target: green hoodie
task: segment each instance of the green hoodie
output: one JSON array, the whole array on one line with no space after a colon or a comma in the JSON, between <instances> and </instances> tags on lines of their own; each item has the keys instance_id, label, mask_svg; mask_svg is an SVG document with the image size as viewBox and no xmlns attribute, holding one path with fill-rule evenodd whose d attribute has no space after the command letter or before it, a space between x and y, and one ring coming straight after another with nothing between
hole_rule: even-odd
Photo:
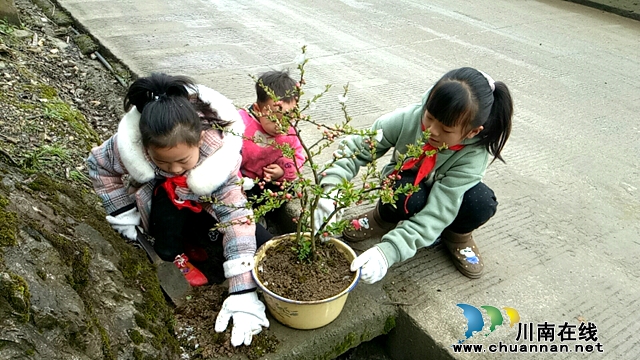
<instances>
[{"instance_id":1,"label":"green hoodie","mask_svg":"<svg viewBox=\"0 0 640 360\"><path fill-rule=\"evenodd\" d=\"M445 228L453 222L459 210L465 192L480 182L488 165L489 153L484 147L473 146L479 139L473 138L462 141L464 148L458 151L444 150L438 153L435 168L427 177L428 181L433 183L426 205L422 210L407 220L401 221L396 228L384 235L381 242L378 246L386 256L389 266L408 259L415 255L417 249L432 245ZM388 175L393 171L399 154L405 154L408 144L417 144L422 135L421 122L423 105L427 98L428 93L423 96L422 103L408 106L382 116L373 123L372 130L376 131L382 129L383 139L379 141L375 149L375 158L381 158L389 149L394 148L391 162L384 167L383 174ZM345 157L335 162L333 166L327 170L321 181L321 185L337 185L345 179L349 181L355 177L361 167L372 161L372 154L362 137L353 135L342 141L341 152ZM355 158L350 157L354 154Z\"/></svg>"}]
</instances>

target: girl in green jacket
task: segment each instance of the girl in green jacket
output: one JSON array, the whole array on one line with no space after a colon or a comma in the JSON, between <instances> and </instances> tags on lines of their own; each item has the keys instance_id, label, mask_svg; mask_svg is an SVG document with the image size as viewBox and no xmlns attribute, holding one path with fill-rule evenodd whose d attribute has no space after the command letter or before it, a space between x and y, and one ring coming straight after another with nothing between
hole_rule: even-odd
<instances>
[{"instance_id":1,"label":"girl in green jacket","mask_svg":"<svg viewBox=\"0 0 640 360\"><path fill-rule=\"evenodd\" d=\"M374 131L382 130L382 138L372 151L360 136L351 136L343 142L340 150L342 157L327 171L321 182L328 193L333 187L356 176L360 167L383 155L393 147L392 161L383 170L384 175L400 175L395 182L395 187L408 183L419 186L420 190L412 194L400 195L396 204L378 204L374 209L351 220L349 229L342 234L350 243L373 237L382 237L381 242L357 257L351 265L352 272L361 267L362 281L373 284L383 278L390 266L413 256L419 248L432 245L440 236L458 269L469 278L480 278L484 267L481 255L472 236L472 231L484 224L495 214L498 204L492 190L481 182L491 156L502 161L501 152L510 134L513 111L513 104L510 93L506 85L475 69L466 67L447 72L424 96L421 103L399 109L376 120L372 127ZM419 144L425 129L430 132L427 144L421 144L425 151L437 150L434 156L405 159L398 174L394 172L399 154L405 154L409 144ZM322 220L335 210L334 200L322 198L318 208Z\"/></svg>"}]
</instances>

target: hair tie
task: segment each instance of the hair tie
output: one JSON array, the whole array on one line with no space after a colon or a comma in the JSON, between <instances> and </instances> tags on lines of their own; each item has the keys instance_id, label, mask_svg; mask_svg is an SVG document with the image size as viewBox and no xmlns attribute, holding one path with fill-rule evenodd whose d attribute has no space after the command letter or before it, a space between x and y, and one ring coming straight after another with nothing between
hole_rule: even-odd
<instances>
[{"instance_id":1,"label":"hair tie","mask_svg":"<svg viewBox=\"0 0 640 360\"><path fill-rule=\"evenodd\" d=\"M495 82L491 76L490 76L486 73L482 71L478 70L485 78L487 81L493 93L495 90Z\"/></svg>"},{"instance_id":2,"label":"hair tie","mask_svg":"<svg viewBox=\"0 0 640 360\"><path fill-rule=\"evenodd\" d=\"M154 96L153 99L154 97L154 101L158 101L161 98L167 97L166 93L162 93L162 94Z\"/></svg>"}]
</instances>

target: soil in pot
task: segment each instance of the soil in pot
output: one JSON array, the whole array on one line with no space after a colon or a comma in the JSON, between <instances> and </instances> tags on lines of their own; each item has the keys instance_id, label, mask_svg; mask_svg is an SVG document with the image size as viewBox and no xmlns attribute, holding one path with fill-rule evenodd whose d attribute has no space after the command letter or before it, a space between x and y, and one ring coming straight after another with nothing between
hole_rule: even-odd
<instances>
[{"instance_id":1,"label":"soil in pot","mask_svg":"<svg viewBox=\"0 0 640 360\"><path fill-rule=\"evenodd\" d=\"M356 274L350 271L350 264L341 251L331 243L316 243L318 259L312 262L300 261L296 250L297 244L294 237L288 239L284 239L279 245L268 249L260 264L258 275L263 284L274 293L292 300L305 301L310 301L326 299L336 295L348 287Z\"/></svg>"}]
</instances>

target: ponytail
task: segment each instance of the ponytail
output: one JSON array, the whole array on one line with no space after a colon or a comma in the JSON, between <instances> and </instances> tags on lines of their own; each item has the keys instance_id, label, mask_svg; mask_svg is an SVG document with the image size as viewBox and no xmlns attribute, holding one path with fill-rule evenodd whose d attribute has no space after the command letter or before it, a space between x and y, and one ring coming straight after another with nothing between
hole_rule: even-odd
<instances>
[{"instance_id":1,"label":"ponytail","mask_svg":"<svg viewBox=\"0 0 640 360\"><path fill-rule=\"evenodd\" d=\"M493 93L494 101L487 121L485 124L485 128L480 134L481 140L477 145L483 145L494 158L491 163L497 159L504 162L501 156L501 152L510 135L512 126L513 104L510 93L505 83L496 80Z\"/></svg>"},{"instance_id":2,"label":"ponytail","mask_svg":"<svg viewBox=\"0 0 640 360\"><path fill-rule=\"evenodd\" d=\"M182 76L171 76L159 73L153 73L150 77L140 78L135 81L129 88L124 100L124 108L125 112L130 110L134 105L141 114L146 106L151 102L163 100L167 98L188 98L190 88L194 92L196 88L193 81L190 78Z\"/></svg>"},{"instance_id":3,"label":"ponytail","mask_svg":"<svg viewBox=\"0 0 640 360\"><path fill-rule=\"evenodd\" d=\"M154 72L151 76L137 79L129 88L124 100L124 110L129 111L134 105L141 115L139 125L143 147L171 148L181 143L185 143L190 146L197 146L200 141L202 131L215 125L222 127L227 127L230 123L219 118L217 112L199 98L197 88L192 79L182 76L173 76Z\"/></svg>"}]
</instances>

